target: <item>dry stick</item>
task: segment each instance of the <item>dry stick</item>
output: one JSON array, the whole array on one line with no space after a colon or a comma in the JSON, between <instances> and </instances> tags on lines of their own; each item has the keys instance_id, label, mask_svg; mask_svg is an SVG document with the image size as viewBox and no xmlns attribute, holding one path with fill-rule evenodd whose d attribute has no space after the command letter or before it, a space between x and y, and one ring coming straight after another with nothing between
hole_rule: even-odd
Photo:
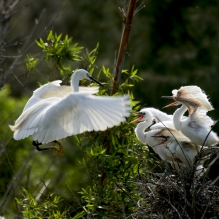
<instances>
[{"instance_id":1,"label":"dry stick","mask_svg":"<svg viewBox=\"0 0 219 219\"><path fill-rule=\"evenodd\" d=\"M211 128L206 137L205 138L205 139L203 143L200 151L202 150L206 142L208 137L212 131L218 121L217 119L214 124Z\"/></svg>"},{"instance_id":2,"label":"dry stick","mask_svg":"<svg viewBox=\"0 0 219 219\"><path fill-rule=\"evenodd\" d=\"M14 175L14 177L8 187L4 194L3 198L0 201L0 209L1 209L0 213L3 215L7 208L7 206L11 198L14 193L15 188L18 186L21 180L21 177L23 173L25 167L29 161L31 157L34 152L34 150L30 150L30 151L25 161L22 166Z\"/></svg>"},{"instance_id":3,"label":"dry stick","mask_svg":"<svg viewBox=\"0 0 219 219\"><path fill-rule=\"evenodd\" d=\"M134 14L135 6L137 0L130 0L127 13L125 19L125 24L122 35L119 48L118 55L115 67L114 76L113 87L111 93L111 95L115 94L117 90L120 77L121 73L122 66L125 54L126 47L128 42L131 25Z\"/></svg>"},{"instance_id":4,"label":"dry stick","mask_svg":"<svg viewBox=\"0 0 219 219\"><path fill-rule=\"evenodd\" d=\"M176 208L169 200L164 197L163 197L167 202L173 209L173 210L178 214L179 218L183 219L182 218L180 215L180 214Z\"/></svg>"},{"instance_id":5,"label":"dry stick","mask_svg":"<svg viewBox=\"0 0 219 219\"><path fill-rule=\"evenodd\" d=\"M194 162L196 164L199 160L199 164L201 159L199 157L200 153L203 151L205 143L206 143L208 137L217 123L218 121L217 119L214 124L211 128L207 135L208 136L206 136L201 148L199 153L197 157L197 154ZM219 156L218 154L216 157L216 158L213 159L214 162L212 164L212 161L209 165L209 167L211 163L213 166L213 164L217 159ZM209 169L205 172L207 173L209 170Z\"/></svg>"}]
</instances>

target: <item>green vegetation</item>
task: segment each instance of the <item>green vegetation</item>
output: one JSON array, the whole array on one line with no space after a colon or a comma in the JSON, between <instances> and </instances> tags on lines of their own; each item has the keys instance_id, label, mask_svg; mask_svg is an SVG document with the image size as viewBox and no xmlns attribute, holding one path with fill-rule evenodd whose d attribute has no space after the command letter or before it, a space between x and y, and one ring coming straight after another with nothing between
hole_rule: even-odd
<instances>
[{"instance_id":1,"label":"green vegetation","mask_svg":"<svg viewBox=\"0 0 219 219\"><path fill-rule=\"evenodd\" d=\"M69 84L69 79L73 71L78 68L85 68L98 80L104 84L97 95L111 95L114 74L115 58L118 50L122 24L127 7L123 5L125 1L117 1L117 4L109 0L103 1L42 1L11 1L2 3L0 26L2 31L0 37L0 66L0 101L1 109L0 132L0 213L8 218L64 218L68 219L91 218L155 218L154 211L162 218L218 218L217 180L212 183L218 175L216 164L208 171L208 177L200 180L190 176L187 170L177 173L169 167L166 179L163 183L159 183L160 175L164 168L163 162L146 146L139 143L134 133L135 125L129 123L133 118L127 118L127 122L104 132L91 132L69 137L63 140L64 150L63 156L59 156L51 151L37 152L33 146L31 137L17 142L13 138L7 124L13 124L20 114L28 98L39 85L54 80L62 80L64 84ZM130 38L127 46L119 85L115 95L129 94L132 100L133 112L146 105L160 109L167 103L159 97L170 94L172 89L177 89L181 86L194 84L200 86L211 97L211 101L216 110L210 114L214 119L218 119L217 109L219 108L217 84L219 80L218 67L218 18L219 2L215 0L209 1L200 0L184 1L173 0L165 1L149 1L137 1L136 12L133 21ZM213 128L218 131L218 124ZM81 82L87 86L89 82Z\"/></svg>"}]
</instances>

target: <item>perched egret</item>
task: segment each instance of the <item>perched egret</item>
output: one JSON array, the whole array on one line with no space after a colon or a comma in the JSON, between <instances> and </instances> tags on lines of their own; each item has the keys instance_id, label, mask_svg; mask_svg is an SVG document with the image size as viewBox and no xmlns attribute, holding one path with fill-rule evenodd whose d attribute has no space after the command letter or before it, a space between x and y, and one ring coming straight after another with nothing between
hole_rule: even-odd
<instances>
[{"instance_id":1,"label":"perched egret","mask_svg":"<svg viewBox=\"0 0 219 219\"><path fill-rule=\"evenodd\" d=\"M215 132L211 131L211 127L215 122L208 116L205 114L209 111L214 109L213 108L206 95L199 87L195 86L185 86L177 90L172 90L173 96L164 96L164 98L174 99L176 102L170 104L165 107L173 106L182 105L181 107L176 110L173 116L173 122L176 130L180 131L186 136L193 142L199 145L213 145L219 141L217 134ZM182 119L183 115L188 109L189 115L187 119Z\"/></svg>"},{"instance_id":2,"label":"perched egret","mask_svg":"<svg viewBox=\"0 0 219 219\"><path fill-rule=\"evenodd\" d=\"M174 155L176 152L176 145L171 143L168 139L171 138L168 136L174 136L177 140L178 141L188 141L190 140L181 133L173 129L172 128L173 125L167 126L169 127L162 125L164 124L160 123L160 128L151 130L146 132L144 131L153 123L154 117L154 116L151 112L150 108L145 108L140 111L135 113L139 115L139 117L131 122L132 123L136 122L140 122L135 129L135 133L139 141L149 146L159 155L161 159L170 163L171 163L172 166L175 161L174 160ZM163 121L163 123L165 122L167 121ZM169 118L164 118L167 119ZM173 140L176 141L175 139ZM166 144L169 143L168 145Z\"/></svg>"},{"instance_id":3,"label":"perched egret","mask_svg":"<svg viewBox=\"0 0 219 219\"><path fill-rule=\"evenodd\" d=\"M98 88L79 88L79 81L84 78L85 79L91 80L101 85L99 82L92 78L86 70L80 69L75 71L71 78L71 86L60 86L61 81L54 81L41 87L34 91L33 95L27 103L20 117L16 120L14 126L10 125L11 130L15 132L13 136L15 140L19 140L32 136L33 140L43 144L62 139L68 136L74 135L88 131L103 131L114 126L118 125L126 120L130 113L131 108L129 107L130 101L128 95L118 97L100 96L91 95L98 92Z\"/></svg>"},{"instance_id":4,"label":"perched egret","mask_svg":"<svg viewBox=\"0 0 219 219\"><path fill-rule=\"evenodd\" d=\"M197 155L200 151L202 147L191 142L187 139L181 136L178 136L178 132L175 130L170 130L164 129L159 132L155 135L151 137L155 138L151 140L156 141L160 141L159 145L153 148L158 151L157 154L159 154L162 159L165 160L170 163L173 168L178 169L185 167L192 167L194 163L194 160ZM202 162L197 164L195 173L196 177L206 171L202 164L203 160ZM162 154L163 158L161 156Z\"/></svg>"},{"instance_id":5,"label":"perched egret","mask_svg":"<svg viewBox=\"0 0 219 219\"><path fill-rule=\"evenodd\" d=\"M138 125L141 126L144 130L150 127L150 129L160 129L168 127L169 128L174 128L174 126L172 120L172 115L169 115L155 108L150 107L148 108L144 108L142 109L138 112L134 112L135 115L136 113L139 117L131 122L131 123L140 122L142 122ZM152 124L155 122L157 124Z\"/></svg>"},{"instance_id":6,"label":"perched egret","mask_svg":"<svg viewBox=\"0 0 219 219\"><path fill-rule=\"evenodd\" d=\"M163 139L166 141L164 143L168 145L169 144L168 148L174 148L174 157L181 161L181 163L182 163L187 166L192 166L195 156L197 155L201 148L201 146L193 143L187 138L178 134L180 133L175 130L171 130L171 132L167 130L164 129L164 130L156 135L153 136L154 138Z\"/></svg>"},{"instance_id":7,"label":"perched egret","mask_svg":"<svg viewBox=\"0 0 219 219\"><path fill-rule=\"evenodd\" d=\"M178 156L181 155L183 151L179 150L181 151L177 150L180 148L181 141L188 141L189 139L184 136L179 132L175 130L169 129L158 129L156 130L152 130L146 133L145 133L147 141L147 145L151 147L160 157L162 160L166 161L171 164L174 168L178 169L178 168L186 165L186 163L188 167L188 160L185 164L184 160L180 159L182 157Z\"/></svg>"}]
</instances>

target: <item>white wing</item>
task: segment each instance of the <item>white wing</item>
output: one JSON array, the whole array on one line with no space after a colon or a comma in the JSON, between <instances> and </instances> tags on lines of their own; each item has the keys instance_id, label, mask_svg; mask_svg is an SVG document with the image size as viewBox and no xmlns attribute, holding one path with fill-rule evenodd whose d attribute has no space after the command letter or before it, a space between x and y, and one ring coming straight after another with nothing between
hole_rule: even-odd
<instances>
[{"instance_id":1,"label":"white wing","mask_svg":"<svg viewBox=\"0 0 219 219\"><path fill-rule=\"evenodd\" d=\"M214 121L207 115L206 114L206 110L204 110L200 108L199 108L195 111L197 112L193 114L191 119L195 119L193 120L197 121L198 124L204 127L210 127L214 125Z\"/></svg>"},{"instance_id":2,"label":"white wing","mask_svg":"<svg viewBox=\"0 0 219 219\"><path fill-rule=\"evenodd\" d=\"M53 97L57 97L62 98L66 96L71 93L72 93L72 89L71 86L60 86L61 80L58 80L51 82L42 86L34 91L32 96L28 101L23 110L23 112L35 104L44 99ZM79 92L81 93L85 93L94 94L98 93L99 89L99 87L79 87Z\"/></svg>"},{"instance_id":3,"label":"white wing","mask_svg":"<svg viewBox=\"0 0 219 219\"><path fill-rule=\"evenodd\" d=\"M37 103L23 112L14 125L9 127L14 131L14 139L19 140L32 135L33 139L42 143L46 143L64 138L68 136L94 130L97 131L101 130L102 131L117 125L126 120L125 117L129 116L131 108L129 106L130 101L128 96L116 97L109 97L95 96L83 93L72 93L61 99L56 97L45 99Z\"/></svg>"}]
</instances>

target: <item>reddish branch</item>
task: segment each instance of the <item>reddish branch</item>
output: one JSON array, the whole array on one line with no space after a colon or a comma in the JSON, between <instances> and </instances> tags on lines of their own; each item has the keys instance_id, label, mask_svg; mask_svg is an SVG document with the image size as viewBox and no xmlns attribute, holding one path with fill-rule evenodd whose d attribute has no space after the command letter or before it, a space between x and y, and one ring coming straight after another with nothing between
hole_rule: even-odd
<instances>
[{"instance_id":1,"label":"reddish branch","mask_svg":"<svg viewBox=\"0 0 219 219\"><path fill-rule=\"evenodd\" d=\"M111 95L115 94L117 90L118 86L119 80L121 73L123 63L123 59L125 55L125 52L128 41L129 35L134 14L135 6L137 0L130 0L127 13L125 19L125 23L123 31L121 38L120 45L116 62L114 76L113 88L112 89Z\"/></svg>"}]
</instances>

